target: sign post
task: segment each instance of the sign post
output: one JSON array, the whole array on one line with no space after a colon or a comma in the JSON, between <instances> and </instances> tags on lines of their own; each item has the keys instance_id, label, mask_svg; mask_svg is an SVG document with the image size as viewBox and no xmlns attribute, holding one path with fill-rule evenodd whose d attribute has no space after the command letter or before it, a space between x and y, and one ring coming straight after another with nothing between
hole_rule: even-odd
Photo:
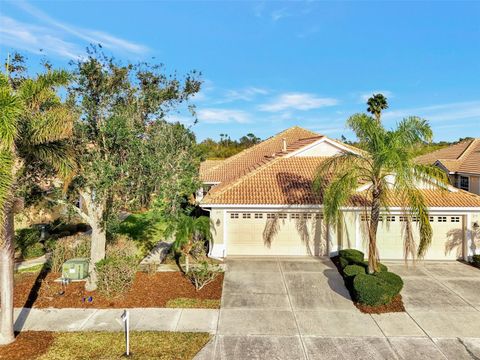
<instances>
[{"instance_id":1,"label":"sign post","mask_svg":"<svg viewBox=\"0 0 480 360\"><path fill-rule=\"evenodd\" d=\"M126 350L125 355L128 357L130 355L129 342L129 321L130 319L128 310L124 310L124 312L121 317L122 320L125 324L125 332Z\"/></svg>"}]
</instances>

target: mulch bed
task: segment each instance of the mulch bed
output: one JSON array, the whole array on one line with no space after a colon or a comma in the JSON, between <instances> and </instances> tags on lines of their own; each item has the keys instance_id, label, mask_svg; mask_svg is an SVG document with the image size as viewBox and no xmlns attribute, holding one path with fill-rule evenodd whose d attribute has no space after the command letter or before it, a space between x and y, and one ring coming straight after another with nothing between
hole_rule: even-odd
<instances>
[{"instance_id":1,"label":"mulch bed","mask_svg":"<svg viewBox=\"0 0 480 360\"><path fill-rule=\"evenodd\" d=\"M17 360L33 359L46 353L53 342L55 337L54 333L50 332L37 331L31 332L22 332L16 336L16 340L11 344L0 347L0 359Z\"/></svg>"},{"instance_id":2,"label":"mulch bed","mask_svg":"<svg viewBox=\"0 0 480 360\"><path fill-rule=\"evenodd\" d=\"M370 306L358 303L353 301L355 306L363 313L376 314L389 313L402 312L406 312L403 302L402 297L400 294L393 298L393 299L389 304L376 306ZM343 270L340 264L339 257L340 256L336 256L331 258L331 260L334 264L342 277L343 277ZM354 295L350 292L351 298L354 299Z\"/></svg>"},{"instance_id":3,"label":"mulch bed","mask_svg":"<svg viewBox=\"0 0 480 360\"><path fill-rule=\"evenodd\" d=\"M138 272L132 287L128 292L116 298L107 298L96 291L92 292L85 291L83 282L70 283L67 287L64 295L60 295L62 284L53 281L59 278L60 274L46 273L26 273L15 275L14 302L14 307L45 308L49 307L56 308L123 308L146 307L164 307L168 301L178 298L205 299L220 299L222 294L223 274L218 275L214 281L197 292L195 288L189 280L185 278L181 272L163 272L150 274ZM82 300L92 296L92 302Z\"/></svg>"}]
</instances>

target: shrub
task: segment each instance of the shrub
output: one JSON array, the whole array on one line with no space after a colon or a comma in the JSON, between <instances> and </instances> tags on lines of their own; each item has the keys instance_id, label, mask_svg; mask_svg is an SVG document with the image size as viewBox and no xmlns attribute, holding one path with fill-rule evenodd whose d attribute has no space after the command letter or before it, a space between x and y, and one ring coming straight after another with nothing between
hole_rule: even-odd
<instances>
[{"instance_id":1,"label":"shrub","mask_svg":"<svg viewBox=\"0 0 480 360\"><path fill-rule=\"evenodd\" d=\"M390 272L380 272L373 275L363 274L358 274L353 281L353 292L356 300L361 303L366 305L375 306L387 304L397 295L398 295L403 287L403 280L397 275Z\"/></svg>"},{"instance_id":2,"label":"shrub","mask_svg":"<svg viewBox=\"0 0 480 360\"><path fill-rule=\"evenodd\" d=\"M40 243L41 233L39 229L35 228L24 228L16 231L15 238L15 247L21 254L24 259L34 258L35 257L42 256L45 252L43 245Z\"/></svg>"},{"instance_id":3,"label":"shrub","mask_svg":"<svg viewBox=\"0 0 480 360\"><path fill-rule=\"evenodd\" d=\"M392 290L393 296L395 296L400 293L402 289L404 284L402 279L401 278L401 277L396 274L391 272L386 271L384 272L379 272L374 275L386 282L390 286Z\"/></svg>"},{"instance_id":4,"label":"shrub","mask_svg":"<svg viewBox=\"0 0 480 360\"><path fill-rule=\"evenodd\" d=\"M50 259L50 266L53 272L61 272L62 266L64 262L70 259L79 257L86 258L90 258L90 253L91 237L86 235L76 235L67 237L54 241L49 242L48 246L52 251Z\"/></svg>"},{"instance_id":5,"label":"shrub","mask_svg":"<svg viewBox=\"0 0 480 360\"><path fill-rule=\"evenodd\" d=\"M359 274L366 274L366 270L364 266L354 264L352 265L347 265L343 270L345 278L346 277L354 277Z\"/></svg>"},{"instance_id":6,"label":"shrub","mask_svg":"<svg viewBox=\"0 0 480 360\"><path fill-rule=\"evenodd\" d=\"M194 285L197 291L202 289L205 286L213 281L216 277L218 275L222 272L221 268L217 265L210 264L206 261L204 261L199 264L192 266L190 270L185 274Z\"/></svg>"},{"instance_id":7,"label":"shrub","mask_svg":"<svg viewBox=\"0 0 480 360\"><path fill-rule=\"evenodd\" d=\"M480 266L480 255L473 255L472 258L472 263L477 266Z\"/></svg>"},{"instance_id":8,"label":"shrub","mask_svg":"<svg viewBox=\"0 0 480 360\"><path fill-rule=\"evenodd\" d=\"M347 260L349 264L360 263L364 261L364 253L358 250L354 249L343 249L345 250L340 250L339 253L340 258Z\"/></svg>"},{"instance_id":9,"label":"shrub","mask_svg":"<svg viewBox=\"0 0 480 360\"><path fill-rule=\"evenodd\" d=\"M39 257L45 254L45 250L43 245L40 243L36 243L28 247L23 251L22 252L22 257L25 259L30 259Z\"/></svg>"},{"instance_id":10,"label":"shrub","mask_svg":"<svg viewBox=\"0 0 480 360\"><path fill-rule=\"evenodd\" d=\"M379 271L380 272L386 272L388 271L388 267L385 265L379 262L378 261ZM363 261L359 264L365 267L367 274L369 266L368 261Z\"/></svg>"},{"instance_id":11,"label":"shrub","mask_svg":"<svg viewBox=\"0 0 480 360\"><path fill-rule=\"evenodd\" d=\"M139 257L140 253L139 249L138 249L136 244L126 236L120 235L116 237L114 242L108 244L106 248L106 257Z\"/></svg>"},{"instance_id":12,"label":"shrub","mask_svg":"<svg viewBox=\"0 0 480 360\"><path fill-rule=\"evenodd\" d=\"M133 283L138 264L136 257L128 257L110 256L112 257L107 257L96 264L98 280L97 284L99 292L109 297L115 297L129 290Z\"/></svg>"},{"instance_id":13,"label":"shrub","mask_svg":"<svg viewBox=\"0 0 480 360\"><path fill-rule=\"evenodd\" d=\"M348 260L342 257L339 257L339 260L341 268L344 269L348 264L349 266L349 264Z\"/></svg>"},{"instance_id":14,"label":"shrub","mask_svg":"<svg viewBox=\"0 0 480 360\"><path fill-rule=\"evenodd\" d=\"M387 283L379 277L373 275L363 274L359 274L354 278L353 283L353 290L355 298L359 303L371 306L375 306L387 304L391 301L393 297L391 289Z\"/></svg>"}]
</instances>

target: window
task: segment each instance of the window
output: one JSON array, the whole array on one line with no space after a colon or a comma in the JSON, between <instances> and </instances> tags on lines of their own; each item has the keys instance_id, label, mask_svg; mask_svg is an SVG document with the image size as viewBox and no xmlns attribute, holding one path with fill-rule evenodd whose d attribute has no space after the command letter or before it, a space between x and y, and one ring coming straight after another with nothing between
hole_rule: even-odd
<instances>
[{"instance_id":1,"label":"window","mask_svg":"<svg viewBox=\"0 0 480 360\"><path fill-rule=\"evenodd\" d=\"M296 213L294 213L290 215L290 218L293 219L300 219L300 214Z\"/></svg>"},{"instance_id":2,"label":"window","mask_svg":"<svg viewBox=\"0 0 480 360\"><path fill-rule=\"evenodd\" d=\"M254 216L255 219L263 219L263 214L261 213L255 213Z\"/></svg>"},{"instance_id":3,"label":"window","mask_svg":"<svg viewBox=\"0 0 480 360\"><path fill-rule=\"evenodd\" d=\"M367 215L362 214L361 217L361 221L366 222L364 221L369 221L370 217Z\"/></svg>"},{"instance_id":4,"label":"window","mask_svg":"<svg viewBox=\"0 0 480 360\"><path fill-rule=\"evenodd\" d=\"M460 176L459 181L459 188L463 190L469 191L469 177L464 176Z\"/></svg>"},{"instance_id":5,"label":"window","mask_svg":"<svg viewBox=\"0 0 480 360\"><path fill-rule=\"evenodd\" d=\"M286 219L287 218L287 214L283 213L279 213L281 214L278 214L278 218L282 219Z\"/></svg>"},{"instance_id":6,"label":"window","mask_svg":"<svg viewBox=\"0 0 480 360\"><path fill-rule=\"evenodd\" d=\"M268 213L267 215L267 219L275 219L276 215L277 214L272 213Z\"/></svg>"},{"instance_id":7,"label":"window","mask_svg":"<svg viewBox=\"0 0 480 360\"><path fill-rule=\"evenodd\" d=\"M312 218L312 214L303 214L303 219L311 219Z\"/></svg>"},{"instance_id":8,"label":"window","mask_svg":"<svg viewBox=\"0 0 480 360\"><path fill-rule=\"evenodd\" d=\"M251 214L249 213L243 213L242 216L243 219L249 219L251 218Z\"/></svg>"},{"instance_id":9,"label":"window","mask_svg":"<svg viewBox=\"0 0 480 360\"><path fill-rule=\"evenodd\" d=\"M315 219L323 219L323 214L315 214Z\"/></svg>"},{"instance_id":10,"label":"window","mask_svg":"<svg viewBox=\"0 0 480 360\"><path fill-rule=\"evenodd\" d=\"M419 222L419 218L417 216L413 216L412 219L413 222Z\"/></svg>"},{"instance_id":11,"label":"window","mask_svg":"<svg viewBox=\"0 0 480 360\"><path fill-rule=\"evenodd\" d=\"M460 217L458 216L452 216L450 219L451 222L458 223L460 222Z\"/></svg>"},{"instance_id":12,"label":"window","mask_svg":"<svg viewBox=\"0 0 480 360\"><path fill-rule=\"evenodd\" d=\"M402 222L406 222L408 220L406 216L399 216L399 221Z\"/></svg>"},{"instance_id":13,"label":"window","mask_svg":"<svg viewBox=\"0 0 480 360\"><path fill-rule=\"evenodd\" d=\"M447 222L447 217L445 216L438 216L437 219L438 222Z\"/></svg>"},{"instance_id":14,"label":"window","mask_svg":"<svg viewBox=\"0 0 480 360\"><path fill-rule=\"evenodd\" d=\"M387 221L390 222L395 222L396 218L395 220L395 216L387 216Z\"/></svg>"},{"instance_id":15,"label":"window","mask_svg":"<svg viewBox=\"0 0 480 360\"><path fill-rule=\"evenodd\" d=\"M430 222L434 222L434 217L432 216L430 216L429 219Z\"/></svg>"},{"instance_id":16,"label":"window","mask_svg":"<svg viewBox=\"0 0 480 360\"><path fill-rule=\"evenodd\" d=\"M237 213L231 213L230 216L231 219L237 219L239 218L239 214Z\"/></svg>"}]
</instances>

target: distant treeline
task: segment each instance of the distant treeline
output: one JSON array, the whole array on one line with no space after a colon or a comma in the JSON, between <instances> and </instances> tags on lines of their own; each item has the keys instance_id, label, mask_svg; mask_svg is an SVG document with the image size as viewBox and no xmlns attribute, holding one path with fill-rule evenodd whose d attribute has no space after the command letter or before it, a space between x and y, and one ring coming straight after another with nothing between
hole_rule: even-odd
<instances>
[{"instance_id":1,"label":"distant treeline","mask_svg":"<svg viewBox=\"0 0 480 360\"><path fill-rule=\"evenodd\" d=\"M237 140L232 140L229 135L225 134L220 134L220 140L216 141L210 138L208 138L199 143L198 146L202 159L221 159L229 157L236 154L241 151L254 145L260 142L262 140L252 133L248 133Z\"/></svg>"}]
</instances>

